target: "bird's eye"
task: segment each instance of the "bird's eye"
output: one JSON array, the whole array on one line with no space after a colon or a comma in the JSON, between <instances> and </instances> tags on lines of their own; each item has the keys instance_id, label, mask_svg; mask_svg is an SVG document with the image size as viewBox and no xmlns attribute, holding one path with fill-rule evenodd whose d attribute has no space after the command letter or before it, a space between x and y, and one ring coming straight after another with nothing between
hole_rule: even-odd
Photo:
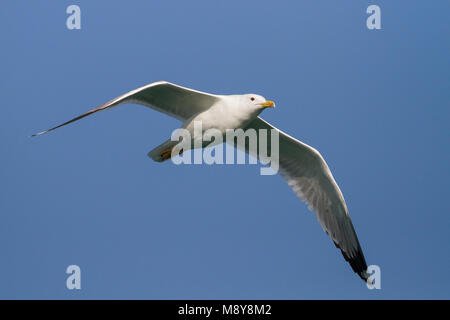
<instances>
[{"instance_id":1,"label":"bird's eye","mask_svg":"<svg viewBox=\"0 0 450 320\"><path fill-rule=\"evenodd\" d=\"M251 97L250 100L253 101L256 99L253 97Z\"/></svg>"}]
</instances>

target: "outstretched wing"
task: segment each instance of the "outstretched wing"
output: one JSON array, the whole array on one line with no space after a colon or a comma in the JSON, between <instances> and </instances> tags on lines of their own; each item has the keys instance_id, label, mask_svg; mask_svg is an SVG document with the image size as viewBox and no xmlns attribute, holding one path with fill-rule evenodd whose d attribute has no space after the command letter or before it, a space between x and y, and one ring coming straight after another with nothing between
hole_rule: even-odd
<instances>
[{"instance_id":1,"label":"outstretched wing","mask_svg":"<svg viewBox=\"0 0 450 320\"><path fill-rule=\"evenodd\" d=\"M297 196L308 204L310 209L314 211L323 229L332 239L335 244L341 251L344 257L350 264L353 270L364 280L369 276L366 271L367 267L365 259L352 223L342 194L325 161L319 152L313 148L284 133L267 122L258 117L247 126L257 130L265 128L269 136L272 128L279 132L279 173L292 189ZM270 151L270 135L266 140Z\"/></svg>"},{"instance_id":2,"label":"outstretched wing","mask_svg":"<svg viewBox=\"0 0 450 320\"><path fill-rule=\"evenodd\" d=\"M134 103L146 106L161 112L180 120L185 121L195 115L206 110L214 104L217 100L218 96L194 90L163 81L155 82L131 91L116 98L111 100L104 104L53 128L33 135L34 136L40 135L46 133L97 112L104 110L126 103Z\"/></svg>"}]
</instances>

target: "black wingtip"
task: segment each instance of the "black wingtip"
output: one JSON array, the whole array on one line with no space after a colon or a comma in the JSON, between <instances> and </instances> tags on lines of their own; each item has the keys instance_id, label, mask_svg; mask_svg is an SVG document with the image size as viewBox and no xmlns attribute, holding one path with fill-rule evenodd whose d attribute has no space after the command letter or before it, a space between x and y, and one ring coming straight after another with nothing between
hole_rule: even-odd
<instances>
[{"instance_id":1,"label":"black wingtip","mask_svg":"<svg viewBox=\"0 0 450 320\"><path fill-rule=\"evenodd\" d=\"M342 253L345 259L350 265L355 273L364 281L366 281L368 277L367 270L367 265L363 255L361 251L358 251L351 257L341 250Z\"/></svg>"},{"instance_id":2,"label":"black wingtip","mask_svg":"<svg viewBox=\"0 0 450 320\"><path fill-rule=\"evenodd\" d=\"M59 125L50 129L31 135L33 136L31 137L38 136L45 134L61 127L76 121L85 117L92 114L97 112L108 108L109 107L108 103L103 105L96 108L94 108L87 112L70 120Z\"/></svg>"},{"instance_id":3,"label":"black wingtip","mask_svg":"<svg viewBox=\"0 0 450 320\"><path fill-rule=\"evenodd\" d=\"M366 263L364 255L359 244L355 251L356 252L351 253L350 255L345 252L335 243L336 247L338 247L340 250L345 259L350 265L354 272L355 272L365 283L370 275L370 274L367 273L367 263Z\"/></svg>"},{"instance_id":4,"label":"black wingtip","mask_svg":"<svg viewBox=\"0 0 450 320\"><path fill-rule=\"evenodd\" d=\"M47 130L33 134L29 137L34 137L42 135L52 130L51 128L51 130Z\"/></svg>"}]
</instances>

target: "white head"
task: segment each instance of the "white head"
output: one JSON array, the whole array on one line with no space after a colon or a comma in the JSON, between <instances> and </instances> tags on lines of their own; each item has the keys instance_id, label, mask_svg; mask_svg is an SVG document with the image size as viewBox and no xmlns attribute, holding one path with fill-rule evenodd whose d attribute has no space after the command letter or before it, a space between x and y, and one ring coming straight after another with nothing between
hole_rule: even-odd
<instances>
[{"instance_id":1,"label":"white head","mask_svg":"<svg viewBox=\"0 0 450 320\"><path fill-rule=\"evenodd\" d=\"M251 117L256 117L260 113L266 108L271 108L275 107L275 103L273 101L269 101L260 95L254 94L244 94L242 95L236 95L232 96L236 103L233 103L233 108L238 109L242 115L242 111L247 114Z\"/></svg>"}]
</instances>

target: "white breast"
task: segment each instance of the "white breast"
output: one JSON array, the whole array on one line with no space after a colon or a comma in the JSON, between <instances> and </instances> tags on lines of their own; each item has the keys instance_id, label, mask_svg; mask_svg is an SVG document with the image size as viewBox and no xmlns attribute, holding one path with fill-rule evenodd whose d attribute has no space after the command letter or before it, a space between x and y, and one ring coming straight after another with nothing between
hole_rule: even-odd
<instances>
[{"instance_id":1,"label":"white breast","mask_svg":"<svg viewBox=\"0 0 450 320\"><path fill-rule=\"evenodd\" d=\"M193 133L193 126L195 121L201 121L203 131L213 128L217 129L225 133L227 129L245 128L247 124L257 116L257 114L250 113L246 108L240 108L237 99L233 96L222 96L220 100L215 103L212 107L189 120L184 127Z\"/></svg>"}]
</instances>

